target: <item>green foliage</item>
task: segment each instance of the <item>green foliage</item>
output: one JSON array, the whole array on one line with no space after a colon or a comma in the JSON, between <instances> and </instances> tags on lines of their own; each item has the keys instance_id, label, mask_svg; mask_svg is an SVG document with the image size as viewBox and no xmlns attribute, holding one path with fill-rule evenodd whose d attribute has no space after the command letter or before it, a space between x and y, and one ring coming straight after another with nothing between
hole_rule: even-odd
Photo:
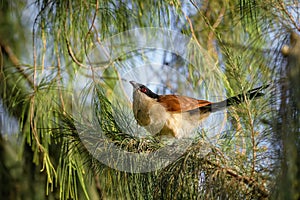
<instances>
[{"instance_id":1,"label":"green foliage","mask_svg":"<svg viewBox=\"0 0 300 200\"><path fill-rule=\"evenodd\" d=\"M64 122L61 127L63 131L63 135L66 139L68 148L64 150L67 155L71 155L76 152L80 155L80 159L85 161L84 164L88 169L87 173L100 178L101 190L105 198L113 199L118 198L133 199L155 199L159 198L166 199L200 199L231 198L256 198L268 196L268 193L263 185L256 179L243 175L227 162L220 150L210 145L201 139L195 140L188 150L173 163L172 163L165 168L145 173L134 173L118 171L102 164L94 158L100 158L95 154L91 153L81 141L79 135L85 134L84 131L90 130L91 125L83 124L78 124L76 119L72 119L69 115L61 116ZM96 93L95 100L96 107L101 107L95 111L101 110L101 115L97 115L97 122L100 122L101 129L106 135L106 139L101 136L102 132L95 132L89 135L89 141L94 141L98 144L101 140L113 143L122 149L130 152L143 153L155 152L164 145L157 140L149 138L139 138L122 133L112 116L112 106L105 96L102 89L98 85L94 88ZM71 160L64 156L63 162L70 165ZM84 127L79 130L75 127ZM75 177L70 175L66 177L73 177L72 181ZM235 191L229 194L228 191ZM63 167L62 172L66 171ZM73 184L67 184L71 187ZM66 185L65 183L60 185Z\"/></svg>"},{"instance_id":2,"label":"green foliage","mask_svg":"<svg viewBox=\"0 0 300 200\"><path fill-rule=\"evenodd\" d=\"M297 157L299 142L299 113L297 81L299 69L290 65L299 66L299 53L294 46L298 39L291 38L292 53L288 57L289 66L285 69L285 61L279 51L282 42L286 41L290 30L300 30L298 21L299 9L288 1L203 1L199 2L159 0L148 2L138 0L128 1L89 0L67 1L37 1L33 3L1 1L0 22L0 99L5 111L0 110L0 164L0 190L2 196L12 199L179 199L253 199L282 197L292 199L298 199L299 175L299 163ZM211 117L212 125L202 129L185 152L165 167L149 172L135 173L116 170L101 162L101 145L108 143L124 151L137 154L136 162L142 161L144 153L155 153L166 145L151 136L138 137L140 129L132 126L131 109L129 104L115 104L113 90L124 77L120 77L119 69L129 70L131 66L151 63L156 54L164 57L162 63L181 73L194 88L200 88L198 92L209 99L217 100L244 92L257 86L269 83L274 84L264 97L256 101L247 100L244 104L230 108L223 121L217 118L223 113L217 113ZM157 50L127 52L107 63L96 63L101 75L85 74L83 69L89 69L89 54L106 39L121 32L141 27L159 27L185 33L193 41L185 53L193 59L193 63L188 63L173 52ZM2 116L10 116L18 121L18 139L2 130ZM91 104L85 104L77 111L72 100L80 89L85 103L91 100ZM174 91L186 91L186 85L176 76ZM92 82L79 89L75 83L81 82L78 73ZM215 123L222 124L222 130L214 131ZM85 113L91 111L94 117L86 118ZM20 13L21 9L27 9L27 13ZM199 48L208 52L203 55ZM283 180L281 185L274 180Z\"/></svg>"}]
</instances>

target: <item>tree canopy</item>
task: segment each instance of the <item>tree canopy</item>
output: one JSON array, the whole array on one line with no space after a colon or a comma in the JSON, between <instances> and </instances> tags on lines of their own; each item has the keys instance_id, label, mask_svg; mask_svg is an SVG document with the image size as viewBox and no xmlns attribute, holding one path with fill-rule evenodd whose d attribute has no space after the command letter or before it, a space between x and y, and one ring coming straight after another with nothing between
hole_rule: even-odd
<instances>
[{"instance_id":1,"label":"tree canopy","mask_svg":"<svg viewBox=\"0 0 300 200\"><path fill-rule=\"evenodd\" d=\"M299 185L300 120L299 113L300 41L299 2L285 0L271 1L254 1L244 0L226 1L216 0L188 1L166 0L142 1L138 0L110 1L89 0L63 1L14 1L2 0L0 7L0 187L1 197L8 199L294 199L300 198ZM131 89L127 82L135 78L162 94L169 93L182 94L212 101L219 101L247 91L259 86L270 85L262 98L252 101L246 98L245 103L229 108L224 112L216 112L195 131L195 137L187 141L177 141L168 146L149 134L135 123L131 109Z\"/></svg>"}]
</instances>

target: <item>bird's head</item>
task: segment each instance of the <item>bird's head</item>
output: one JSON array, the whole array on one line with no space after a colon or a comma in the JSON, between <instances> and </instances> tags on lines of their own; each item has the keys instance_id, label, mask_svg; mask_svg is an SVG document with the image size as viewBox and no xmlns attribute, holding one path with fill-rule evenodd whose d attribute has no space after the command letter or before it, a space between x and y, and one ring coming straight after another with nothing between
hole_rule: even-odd
<instances>
[{"instance_id":1,"label":"bird's head","mask_svg":"<svg viewBox=\"0 0 300 200\"><path fill-rule=\"evenodd\" d=\"M130 81L130 82L132 85L134 89L134 93L137 92L144 94L151 98L156 99L160 96L159 95L153 92L148 88L144 85L136 82L134 81Z\"/></svg>"}]
</instances>

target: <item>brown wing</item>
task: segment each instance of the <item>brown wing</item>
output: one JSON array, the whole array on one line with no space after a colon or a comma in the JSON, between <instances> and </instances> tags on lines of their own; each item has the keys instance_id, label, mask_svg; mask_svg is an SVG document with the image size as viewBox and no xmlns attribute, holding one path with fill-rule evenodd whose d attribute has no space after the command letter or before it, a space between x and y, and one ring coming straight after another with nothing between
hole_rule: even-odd
<instances>
[{"instance_id":1,"label":"brown wing","mask_svg":"<svg viewBox=\"0 0 300 200\"><path fill-rule=\"evenodd\" d=\"M198 100L194 98L184 96L170 95L162 95L158 97L158 102L165 107L167 111L176 113L189 111L192 110L196 109L200 107L206 106L211 104L211 102L204 100Z\"/></svg>"}]
</instances>

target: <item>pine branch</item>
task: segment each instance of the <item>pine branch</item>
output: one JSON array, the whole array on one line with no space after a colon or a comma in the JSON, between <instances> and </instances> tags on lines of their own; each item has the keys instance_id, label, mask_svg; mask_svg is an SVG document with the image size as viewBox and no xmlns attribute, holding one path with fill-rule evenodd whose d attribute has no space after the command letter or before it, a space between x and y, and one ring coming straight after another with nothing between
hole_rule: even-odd
<instances>
[{"instance_id":1,"label":"pine branch","mask_svg":"<svg viewBox=\"0 0 300 200\"><path fill-rule=\"evenodd\" d=\"M223 167L220 165L209 160L206 160L206 161L208 164L213 166L221 170L223 170L230 176L236 179L237 180L242 182L250 187L252 187L256 188L261 195L265 198L269 197L269 193L263 186L258 183L258 181L252 178L245 175L241 175L237 172L232 169Z\"/></svg>"},{"instance_id":2,"label":"pine branch","mask_svg":"<svg viewBox=\"0 0 300 200\"><path fill-rule=\"evenodd\" d=\"M6 44L2 41L0 41L0 46L2 51L7 55L9 59L18 71L27 81L31 88L34 88L34 83L32 79L26 74L24 69L23 69L19 60L15 54L14 53L10 46Z\"/></svg>"}]
</instances>

